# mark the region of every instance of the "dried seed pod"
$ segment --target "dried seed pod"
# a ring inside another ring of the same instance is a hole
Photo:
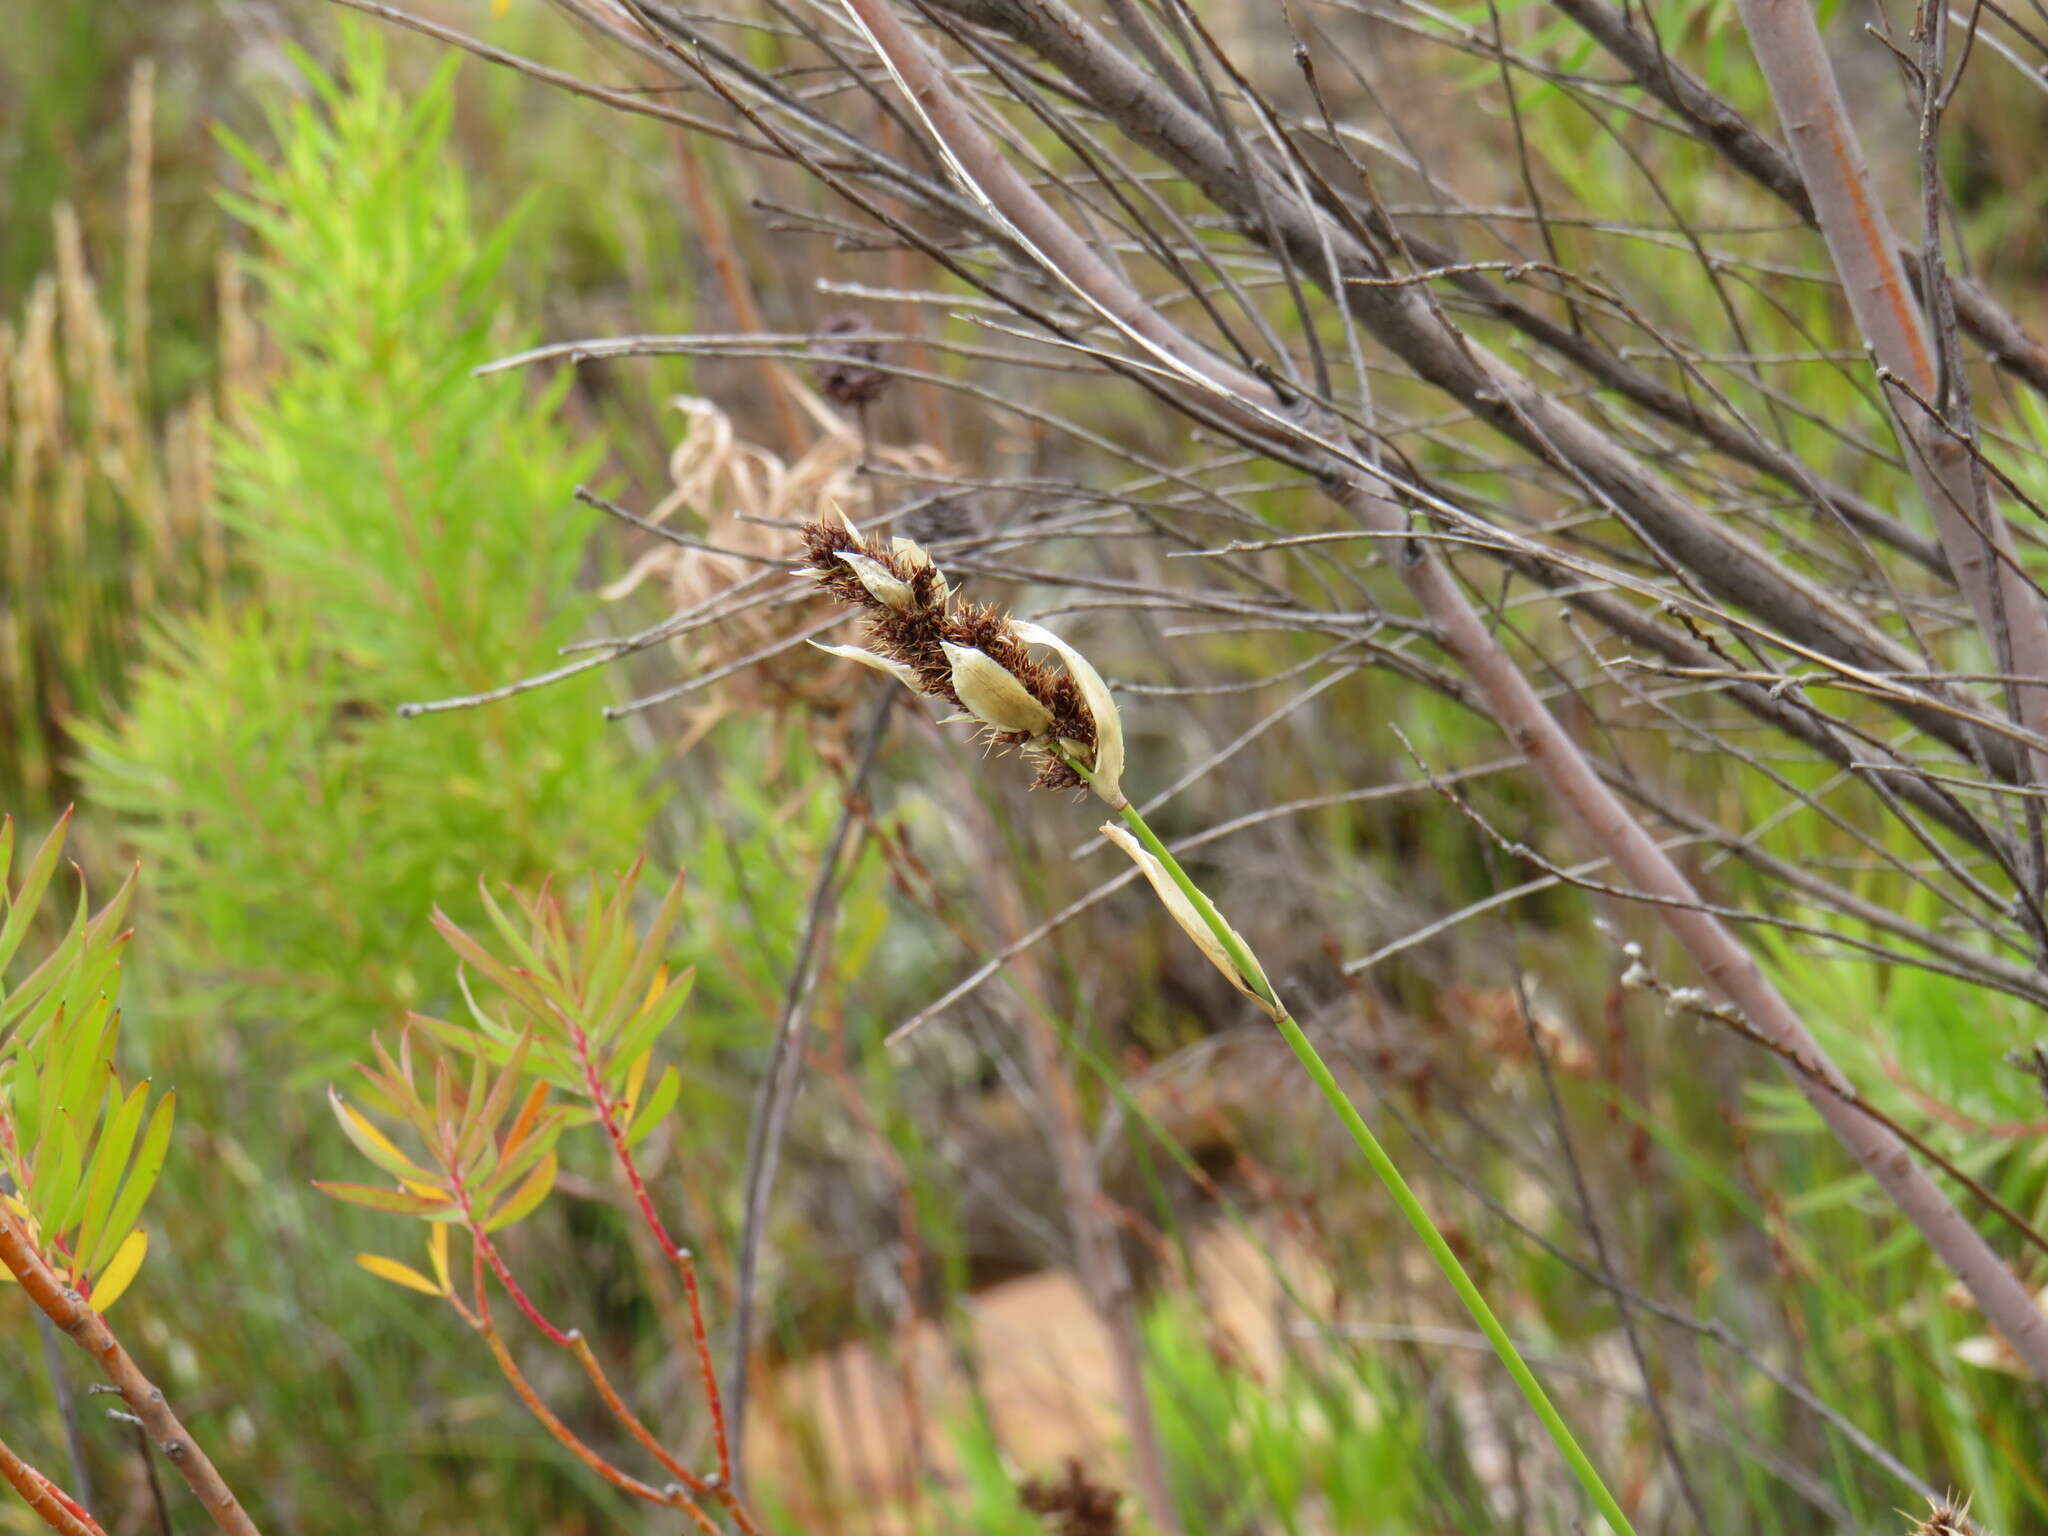
[[[1012,621],[1012,630],[1026,642],[1046,646],[1058,652],[1077,688],[1094,726],[1095,741],[1092,747],[1063,739],[1060,745],[1090,768],[1090,786],[1113,808],[1120,808],[1127,803],[1119,784],[1124,762],[1124,743],[1119,710],[1104,680],[1084,655],[1048,629],[1027,621]]]
[[[813,647],[828,654],[856,662],[892,676],[914,691],[921,691],[921,685],[916,673],[905,664],[860,647],[850,645],[826,644],[814,640],[809,642]]]
[[[820,389],[828,399],[845,408],[865,407],[880,397],[890,383],[890,375],[875,366],[881,355],[880,343],[868,334],[865,320],[857,314],[844,314],[833,317],[820,328],[820,339],[813,348],[817,358],[816,375]]]

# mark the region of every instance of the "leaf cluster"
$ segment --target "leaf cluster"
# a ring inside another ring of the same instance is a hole
[[[25,1223],[45,1260],[71,1286],[105,1311],[133,1281],[148,1247],[139,1219],[166,1161],[176,1094],[162,1094],[151,1108],[148,1080],[124,1086],[113,1062],[120,1029],[121,958],[130,934],[122,925],[136,888],[133,871],[97,913],[92,911],[82,874],[74,913],[57,944],[16,983],[3,980],[32,928],[58,864],[69,823],[69,812],[48,834],[9,888],[17,832],[12,816],[0,821],[0,1166],[10,1189],[3,1197],[11,1214]]]
[[[360,1064],[356,1090],[366,1107],[401,1125],[421,1150],[411,1154],[365,1113],[331,1090],[333,1110],[349,1140],[395,1184],[321,1183],[319,1188],[350,1203],[488,1234],[530,1215],[552,1190],[558,1166],[556,1142],[566,1129],[600,1123],[617,1146],[629,1152],[673,1109],[681,1090],[681,1073],[671,1064],[648,1089],[656,1042],[676,1019],[692,985],[691,971],[671,977],[665,961],[682,909],[683,879],[678,875],[642,930],[632,907],[640,866],[607,883],[592,878],[583,912],[574,915],[552,886],[513,895],[510,912],[485,887],[479,897],[502,949],[495,951],[438,910],[433,924],[463,964],[459,984],[469,1009],[461,1022],[414,1014],[394,1050],[373,1039],[374,1064]],[[378,1256],[365,1255],[364,1267],[406,1286],[426,1278]],[[439,1283],[413,1287],[446,1295],[445,1231],[429,1239]]]

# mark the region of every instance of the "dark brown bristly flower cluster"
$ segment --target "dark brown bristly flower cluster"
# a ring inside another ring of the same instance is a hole
[[[1089,784],[1114,804],[1121,804],[1122,737],[1113,702],[1095,670],[1056,635],[954,594],[928,554],[911,540],[867,541],[849,527],[810,522],[802,528],[808,571],[830,597],[865,613],[867,648],[821,647],[892,673],[915,691],[943,699],[988,731],[993,741],[1023,750],[1039,764],[1034,787],[1059,789]],[[1033,658],[1030,645],[1048,646],[1060,653],[1067,670],[1057,670]],[[1091,771],[1077,773],[1073,761]]]
[[[1122,1536],[1121,1495],[1114,1489],[1092,1481],[1077,1460],[1068,1459],[1065,1477],[1057,1482],[1033,1478],[1019,1489],[1021,1507],[1045,1520],[1048,1530],[1058,1536]]]
[[[1966,1503],[1961,1506],[1949,1501],[1942,1501],[1934,1504],[1925,1518],[1915,1526],[1912,1536],[1964,1536],[1969,1530]]]

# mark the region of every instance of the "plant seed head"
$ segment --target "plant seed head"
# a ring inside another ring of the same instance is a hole
[[[868,333],[866,322],[857,314],[841,314],[824,323],[816,347],[818,384],[828,399],[843,407],[858,408],[870,404],[887,389],[892,376],[875,365],[881,359],[881,344]]]

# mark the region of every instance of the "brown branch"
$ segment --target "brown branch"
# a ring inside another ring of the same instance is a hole
[[[1708,980],[1765,1038],[1814,1065],[1817,1074],[1793,1076],[1839,1140],[1915,1225],[2033,1372],[2048,1381],[2048,1322],[2027,1290],[1917,1163],[1904,1143],[1860,1111],[1853,1088],[1734,935],[1700,904],[1691,882],[1609,788],[1501,646],[1429,540],[1409,540],[1394,564],[1448,651],[1463,665],[1499,725],[1631,885],[1657,901],[1656,911]],[[1264,384],[1202,349],[1114,274],[1021,177],[973,118],[949,76],[884,0],[845,0],[972,190],[1025,239],[1047,272],[1161,362],[1177,366],[1206,407],[1227,401],[1254,434],[1282,434],[1290,417]],[[1369,529],[1396,537],[1409,531],[1409,517],[1351,462],[1330,451],[1329,440],[1303,426],[1289,449],[1299,455],[1305,438],[1322,461],[1325,491]]]
[[[0,1439],[0,1473],[44,1523],[61,1536],[106,1536],[105,1531],[88,1512],[62,1492],[55,1483],[19,1457],[4,1441]]]
[[[1647,91],[1677,113],[1736,168],[1784,202],[1804,222],[1818,225],[1817,211],[1800,168],[1784,150],[1756,129],[1742,114],[1668,57],[1654,38],[1637,29],[1623,11],[1600,0],[1555,0],[1556,6],[1596,40]],[[2048,395],[2048,347],[2035,339],[1983,289],[1965,279],[1952,282],[1957,318],[1988,351],[1993,362]],[[1894,241],[1892,247],[1916,286],[1924,286],[1920,253]]]
[[[1375,259],[1351,230],[1298,199],[1284,178],[1262,160],[1251,163],[1261,191],[1255,201],[1219,131],[1148,75],[1061,0],[935,0],[974,20],[996,25],[1048,58],[1114,123],[1182,172],[1254,240],[1264,235],[1260,208],[1269,208],[1280,236],[1317,283],[1326,283],[1325,241],[1345,281],[1335,296],[1360,324],[1416,372],[1532,455],[1570,475],[1591,498],[1618,513],[1647,545],[1677,563],[1714,597],[1761,617],[1784,639],[1856,668],[1913,673],[1919,661],[1817,584],[1787,569],[1783,560],[1713,520],[1663,482],[1632,451],[1455,329],[1415,286],[1391,287],[1354,280],[1377,276]],[[1945,708],[1897,697],[1887,703],[1931,736],[2005,778],[2025,774],[2021,752],[1954,708],[1939,685],[1927,686]]]
[[[1879,368],[1899,378],[1923,400],[1947,401],[1946,370],[1919,310],[1810,7],[1799,0],[1738,0],[1738,5],[1853,316]],[[1887,389],[1887,398],[1909,450],[1910,465],[1961,587],[2002,671],[2048,680],[2048,606],[2017,562],[2011,530],[1993,505],[1963,446],[1945,433],[1937,415]],[[2048,683],[2011,687],[2015,718],[2037,733],[2048,727]],[[1953,315],[1936,227],[1923,260],[1923,275],[1940,314]],[[2039,781],[2039,754],[2021,781]],[[1930,101],[1940,82],[1922,80]]]
[[[258,1528],[195,1440],[170,1407],[162,1391],[145,1376],[99,1315],[78,1293],[66,1287],[45,1262],[14,1215],[0,1209],[0,1262],[15,1276],[32,1302],[96,1361],[148,1433],[155,1447],[175,1466],[220,1530],[232,1536],[259,1536]]]

